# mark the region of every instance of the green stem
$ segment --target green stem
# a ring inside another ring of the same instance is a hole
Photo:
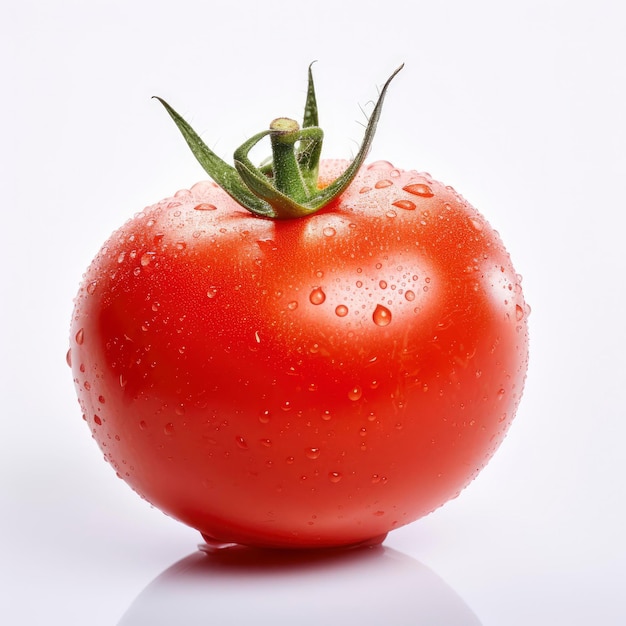
[[[299,203],[303,202],[308,199],[307,191],[295,150],[295,144],[299,137],[300,128],[297,122],[288,118],[277,118],[270,125],[270,138],[272,150],[274,179],[273,183],[276,189]]]
[[[318,189],[317,183],[323,133],[318,124],[317,105],[311,67],[309,65],[307,96],[302,130],[295,121],[288,118],[277,118],[270,124],[270,129],[257,134],[239,147],[234,154],[234,167],[230,166],[211,151],[184,119],[162,99],[158,98],[174,121],[197,159],[209,175],[216,182],[241,205],[256,215],[277,219],[286,219],[308,215],[317,211],[339,196],[350,184],[363,164],[372,143],[385,95],[391,82],[403,66],[399,67],[384,84],[366,128],[364,139],[356,156],[342,175],[322,190]],[[253,166],[247,155],[255,144],[268,135],[272,146],[272,163],[259,167]]]

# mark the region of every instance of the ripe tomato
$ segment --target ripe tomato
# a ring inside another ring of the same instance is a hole
[[[109,239],[86,272],[74,306],[69,357],[83,415],[106,459],[136,492],[169,515],[199,530],[207,539],[261,546],[288,547],[339,546],[370,540],[425,515],[457,495],[481,470],[503,439],[520,401],[527,364],[527,311],[518,277],[498,236],[481,215],[452,190],[425,174],[397,169],[385,161],[361,167],[347,189],[318,212],[296,219],[272,220],[253,215],[212,182],[202,182],[138,213]],[[321,161],[320,187],[336,179],[348,162]]]

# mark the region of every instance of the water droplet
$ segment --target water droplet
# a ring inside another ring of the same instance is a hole
[[[288,309],[293,311],[293,310],[297,309],[298,305],[297,301],[292,301],[288,303],[287,307]]]
[[[126,254],[125,252],[120,252],[119,256],[118,254],[117,262],[120,264],[124,261]]]
[[[399,200],[392,203],[392,205],[404,210],[413,210],[417,209],[415,203],[409,200]]]
[[[367,192],[371,191],[371,187],[367,186],[365,186],[360,189],[359,193],[362,194],[369,193]]]
[[[432,197],[434,194],[430,186],[424,183],[413,183],[402,188],[408,193],[422,197]]]
[[[200,198],[207,195],[213,189],[218,187],[214,181],[210,180],[201,180],[193,185],[190,189],[192,193]]]
[[[307,457],[308,458],[312,460],[318,459],[321,453],[320,449],[315,447],[306,450],[305,453]]]
[[[167,435],[173,435],[174,433],[174,424],[172,423],[166,423],[164,427],[164,433]]]
[[[334,471],[329,473],[329,479],[332,483],[336,483],[340,482],[342,478],[342,474],[339,472]]]
[[[316,288],[310,293],[309,298],[310,302],[315,305],[319,305],[323,303],[326,299],[326,295],[321,287]]]
[[[185,413],[185,408],[183,404],[178,404],[175,409],[175,413],[179,416],[183,416]]]
[[[415,298],[415,293],[411,290],[407,290],[404,295],[405,299],[410,302],[414,300]]]
[[[323,230],[323,232],[324,236],[329,237],[331,237],[335,235],[336,234],[336,230],[334,228],[330,227],[325,227]]]
[[[379,282],[379,287],[382,289],[386,289],[388,285],[388,284],[386,281],[382,280],[380,281]]]
[[[342,304],[343,305],[338,305],[335,310],[336,315],[340,317],[345,317],[348,313],[349,312],[348,307]]]
[[[216,286],[210,286],[207,291],[207,297],[210,299],[214,299],[217,294],[218,290]]]
[[[77,331],[77,332],[75,336],[75,340],[78,345],[82,345],[84,341],[84,329],[82,328]]]
[[[66,362],[69,367],[73,366],[72,365],[72,355],[71,348],[67,350],[66,357]]]
[[[147,423],[143,420],[142,420],[139,422],[139,426],[141,430],[145,430],[147,427]]]
[[[95,424],[99,426],[102,425],[102,420],[98,415],[94,415],[94,420]]]
[[[381,305],[377,305],[372,317],[375,324],[381,327],[389,325],[391,321],[392,317],[390,310],[385,307]]]
[[[257,244],[261,250],[266,253],[278,250],[278,248],[275,242],[269,238],[265,240],[257,240]]]
[[[498,390],[497,396],[498,400],[500,400],[504,397],[505,393],[505,389],[502,388]]]
[[[155,256],[155,252],[146,252],[141,256],[140,263],[142,267],[145,267],[149,265],[153,260]]]
[[[381,160],[370,163],[367,167],[367,170],[371,171],[372,170],[391,170],[395,168],[390,162]]]
[[[195,206],[194,205],[194,210],[205,211],[211,211],[216,210],[217,206],[207,203],[201,203]]]
[[[97,280],[96,282],[95,280],[90,282],[87,286],[86,290],[89,295],[93,295],[95,293],[97,285]]]
[[[518,303],[516,306],[516,312],[515,316],[517,321],[521,321],[524,317],[524,309]]]
[[[202,532],[202,537],[205,543],[205,544],[199,546],[199,550],[207,554],[216,554],[223,550],[226,551],[236,546],[236,543],[228,542],[221,541],[203,533]]]
[[[176,249],[180,251],[184,250],[186,247],[186,242],[182,241],[178,241],[175,245]]]
[[[390,210],[386,212],[386,216],[390,218],[394,218],[398,215],[397,214],[394,210]]]
[[[371,482],[372,484],[376,484],[380,483],[380,476],[377,474],[373,474],[371,478]]]
[[[374,511],[373,515],[379,517],[383,516],[385,513],[384,511],[380,510],[379,510],[375,512]]]
[[[268,410],[263,410],[259,416],[259,421],[264,424],[266,424],[270,422],[271,416],[271,412]]]
[[[325,410],[322,414],[322,416],[321,416],[324,421],[328,421],[330,420],[332,416],[330,411],[329,410]]]
[[[101,394],[98,398],[99,403],[104,404],[105,402],[105,397],[102,395]]]
[[[260,441],[261,445],[268,448],[272,446],[272,442],[271,440],[266,438],[267,439],[261,439]]]
[[[248,450],[248,445],[244,437],[240,436],[236,436],[235,439],[237,445],[240,449],[244,450]]]
[[[359,434],[362,438],[363,437],[367,436],[367,429],[364,427],[363,427],[359,430]]]
[[[474,229],[478,231],[482,231],[484,226],[483,222],[479,219],[475,217],[470,217],[470,222]]]
[[[355,386],[349,390],[348,393],[348,397],[351,401],[355,401],[359,400],[362,396],[362,388],[359,386]]]
[[[382,180],[377,181],[375,185],[376,190],[377,189],[381,189],[389,187],[393,185],[393,181],[386,179],[380,179]]]
[[[127,381],[126,377],[122,374],[120,374],[119,379],[119,383],[121,388],[123,388],[126,386],[127,382]]]

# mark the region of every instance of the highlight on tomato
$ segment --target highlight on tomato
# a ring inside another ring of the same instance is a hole
[[[311,67],[303,122],[280,117],[234,152],[234,166],[219,158],[167,102],[160,100],[211,180],[199,182],[137,213],[107,240],[85,273],[75,301],[68,354],[82,415],[106,460],[132,489],[166,514],[198,530],[208,542],[284,548],[319,548],[381,542],[388,532],[427,515],[455,496],[476,477],[502,442],[520,403],[528,361],[528,312],[519,277],[500,238],[484,217],[453,189],[416,170],[401,169],[384,160],[365,164],[393,74],[383,86],[354,161],[321,159],[322,139]],[[260,166],[250,161],[249,150],[266,139],[272,156]]]

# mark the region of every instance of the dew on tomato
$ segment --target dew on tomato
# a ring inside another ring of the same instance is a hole
[[[391,323],[392,317],[391,311],[386,307],[381,305],[377,305],[373,313],[373,320],[376,325],[381,327],[386,326]]]
[[[413,183],[403,187],[403,190],[409,193],[414,195],[419,196],[426,198],[433,197],[434,193],[429,185],[425,183]],[[399,206],[395,202],[394,205]]]
[[[357,385],[357,386],[352,387],[348,392],[348,397],[350,400],[354,402],[361,399],[363,392],[362,387]]]
[[[343,477],[341,473],[336,471],[334,471],[329,473],[329,478],[331,483],[338,483],[342,480],[342,476]]]
[[[309,299],[312,304],[316,305],[320,305],[325,302],[326,298],[326,294],[321,287],[316,287],[318,288],[313,289],[309,295]]]
[[[320,449],[315,447],[314,448],[310,448],[306,450],[306,457],[312,460],[318,459],[321,453]]]

